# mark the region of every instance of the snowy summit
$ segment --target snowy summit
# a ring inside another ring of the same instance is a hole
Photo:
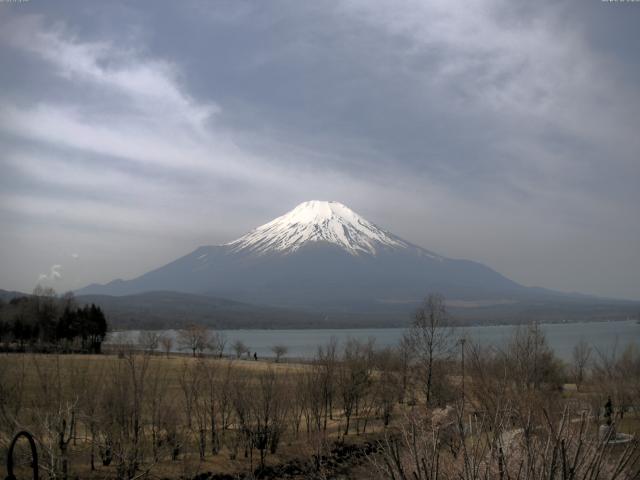
[[[295,251],[308,242],[326,242],[337,245],[353,254],[367,253],[374,255],[379,248],[405,248],[409,245],[397,237],[379,228],[339,202],[331,201],[306,201],[287,213],[259,227],[238,239],[228,244],[235,251],[247,250],[259,253],[276,252],[289,253]]]

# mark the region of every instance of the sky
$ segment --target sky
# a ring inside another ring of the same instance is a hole
[[[0,289],[30,291],[39,283],[64,291],[119,278],[132,278],[203,246],[226,243],[309,199],[337,200],[393,234],[445,256],[476,260],[525,285],[640,301],[640,2],[482,0],[463,2],[415,0],[275,1],[0,1]]]

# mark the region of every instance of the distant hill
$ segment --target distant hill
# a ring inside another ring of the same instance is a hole
[[[100,306],[105,313],[113,329],[169,329],[182,327],[189,323],[200,324],[219,329],[257,328],[262,329],[313,328],[405,327],[411,321],[413,306],[405,305],[401,308],[395,304],[392,309],[382,303],[377,311],[369,313],[347,312],[335,312],[323,314],[317,312],[260,306],[208,296],[165,291],[158,291],[124,296],[92,295],[82,295],[75,297],[80,304],[94,303]],[[486,305],[473,302],[461,305],[453,301],[448,308],[455,321],[461,325],[527,323],[532,321],[549,322],[620,320],[635,317],[640,311],[637,304],[630,302],[593,302],[571,299],[559,299],[554,302],[518,302]]]
[[[396,304],[380,303],[376,310],[368,313],[348,312],[334,312],[328,313],[261,306],[215,297],[167,291],[157,291],[125,296],[95,295],[78,295],[75,300],[81,305],[94,303],[103,309],[111,329],[167,329],[180,328],[189,323],[200,324],[219,329],[262,328],[266,329],[313,328],[405,327],[410,322],[414,308],[413,304]],[[449,302],[448,308],[455,321],[461,325],[525,323],[533,321],[546,322],[621,320],[639,317],[640,305],[636,302],[609,301],[578,297],[559,297],[555,301],[535,302],[514,301],[496,302]],[[7,303],[13,298],[31,295],[20,292],[0,290],[0,299]]]
[[[14,298],[28,296],[30,295],[22,292],[14,291],[9,291],[0,289],[0,300],[5,301],[3,302],[8,302]]]
[[[320,325],[321,317],[317,314],[254,305],[215,297],[164,291],[156,291],[124,296],[92,295],[80,295],[75,298],[79,304],[92,303],[100,306],[106,314],[112,328],[121,329],[164,329],[179,328],[191,323],[200,324],[220,329],[255,328],[281,328],[294,327],[303,324],[310,327]]]
[[[347,328],[370,327],[406,327],[411,319],[415,305],[395,305],[390,309],[383,303],[377,311],[369,313],[337,312],[326,314],[310,311],[268,307],[214,297],[176,292],[159,291],[123,296],[99,295],[81,295],[75,298],[81,304],[94,303],[100,306],[106,315],[113,329],[162,329],[179,328],[189,323],[196,323],[220,329],[263,328]],[[481,302],[451,302],[448,307],[454,320],[462,325],[485,324],[527,323],[533,321],[552,323],[559,322],[610,320],[623,320],[635,317],[640,311],[636,302],[601,301],[595,302],[579,297],[545,302],[509,302],[485,304]]]

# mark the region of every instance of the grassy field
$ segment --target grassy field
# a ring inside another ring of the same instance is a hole
[[[25,428],[38,437],[42,458],[56,454],[59,429],[55,427],[64,419],[69,423],[73,414],[76,423],[74,430],[65,432],[69,439],[68,460],[70,474],[85,478],[114,478],[117,474],[115,465],[103,466],[99,458],[99,450],[104,443],[105,433],[96,434],[102,427],[91,429],[91,423],[114,423],[108,416],[118,416],[121,409],[128,418],[137,413],[131,409],[136,400],[132,390],[144,390],[140,399],[140,450],[150,457],[152,428],[164,433],[171,424],[180,435],[180,453],[174,460],[168,448],[162,448],[161,458],[150,461],[154,478],[190,478],[200,472],[234,473],[250,471],[258,465],[258,453],[247,448],[238,437],[241,428],[231,405],[228,414],[232,417],[224,430],[219,431],[220,447],[216,455],[210,453],[210,441],[204,456],[198,454],[199,429],[203,424],[204,407],[194,405],[205,400],[190,400],[188,396],[202,397],[211,386],[202,377],[199,382],[194,379],[195,372],[212,372],[216,410],[225,399],[232,403],[239,382],[249,397],[265,394],[254,389],[262,377],[276,376],[278,387],[272,393],[273,400],[280,402],[287,418],[278,419],[283,425],[283,433],[276,452],[268,454],[266,465],[278,465],[297,459],[308,460],[319,447],[316,443],[322,442],[325,449],[341,436],[344,425],[336,404],[321,435],[308,434],[303,420],[297,433],[291,423],[292,405],[300,395],[296,390],[301,378],[313,369],[309,364],[266,361],[196,358],[185,355],[149,355],[135,354],[120,358],[116,355],[74,355],[2,354],[0,358],[0,379],[4,387],[1,391],[4,413],[0,433],[0,454],[4,457],[12,432]],[[361,443],[381,429],[379,423],[370,418],[367,435],[351,435],[346,443]],[[131,419],[127,418],[116,430],[128,429]],[[95,470],[91,471],[89,463],[93,444]],[[161,404],[161,412],[154,410],[151,404]],[[109,404],[117,400],[122,404],[116,408]],[[114,400],[111,390],[119,390]],[[216,421],[220,422],[220,412],[216,412]],[[265,405],[260,401],[256,406],[260,408]],[[163,416],[163,421],[152,417]]]
[[[604,419],[602,410],[610,394],[616,404],[633,405],[637,394],[635,375],[628,367],[622,377],[594,372],[579,388],[556,371],[539,384],[522,381],[523,375],[534,372],[504,369],[515,364],[487,356],[469,357],[464,384],[457,361],[444,362],[434,371],[433,405],[425,407],[424,371],[418,362],[406,369],[391,355],[355,349],[353,356],[303,363],[171,355],[147,354],[132,350],[100,355],[0,354],[0,456],[5,457],[8,443],[17,430],[27,429],[37,437],[44,478],[193,478],[207,472],[232,475],[225,478],[246,478],[262,464],[267,478],[279,478],[282,471],[291,471],[289,478],[375,478],[372,465],[362,453],[383,438],[385,433],[398,434],[403,427],[420,428],[423,442],[435,435],[443,435],[440,445],[454,468],[456,449],[477,442],[486,450],[496,429],[510,442],[519,442],[523,426],[533,421],[540,436],[565,415],[574,430],[582,417],[588,423],[591,446]],[[640,434],[640,419],[635,408],[613,409],[618,432]],[[465,386],[465,404],[459,403]],[[462,440],[448,444],[460,433]],[[455,412],[463,412],[460,424]]]

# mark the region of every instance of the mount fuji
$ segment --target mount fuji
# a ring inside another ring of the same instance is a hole
[[[505,302],[542,293],[541,289],[527,288],[477,262],[447,258],[415,245],[377,226],[339,202],[307,201],[287,213],[227,244],[202,247],[170,263],[131,280],[116,280],[104,285],[93,284],[77,292],[78,294],[129,295],[152,291],[171,291],[220,297],[253,304],[331,312],[396,310],[416,303],[428,292],[440,292],[453,301],[480,302]]]

